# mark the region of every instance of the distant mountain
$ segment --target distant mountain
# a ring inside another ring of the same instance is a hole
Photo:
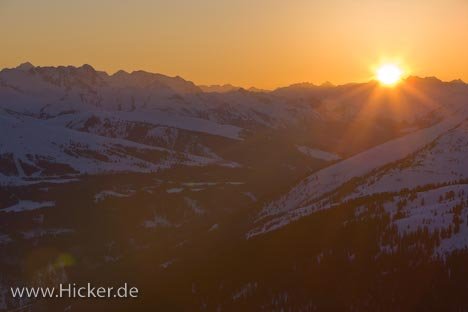
[[[234,91],[241,89],[241,87],[237,87],[230,84],[225,84],[223,85],[199,85],[199,88],[204,92],[211,92],[222,93]]]

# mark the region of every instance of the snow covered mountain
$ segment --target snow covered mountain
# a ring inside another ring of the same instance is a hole
[[[93,174],[111,172],[156,172],[176,164],[195,165],[204,165],[212,163],[217,163],[223,165],[231,165],[214,158],[209,158],[170,150],[163,148],[136,143],[125,139],[104,137],[84,132],[74,131],[68,128],[58,126],[54,123],[25,116],[21,117],[14,117],[0,116],[0,149],[2,153],[0,157],[1,164],[0,178],[3,182],[18,183],[22,180],[29,181],[39,178],[47,178],[65,176],[74,176],[80,174]]]
[[[0,93],[2,108],[10,111],[29,115],[44,119],[75,112],[90,111],[94,112],[105,111],[146,111],[173,113],[224,123],[235,121],[250,120],[259,123],[272,122],[285,119],[291,119],[294,112],[289,111],[278,102],[267,96],[250,94],[246,91],[235,92],[226,98],[218,94],[204,94],[201,89],[190,82],[186,81],[179,77],[171,77],[139,71],[128,73],[120,71],[112,75],[94,70],[91,66],[85,65],[78,67],[35,67],[30,64],[23,64],[16,68],[10,69],[5,69],[0,72]],[[297,108],[299,114],[307,111],[308,107],[304,105]]]
[[[260,128],[272,130],[299,122],[299,118],[316,118],[317,114],[308,104],[285,107],[281,102],[267,95],[258,95],[244,91],[230,93],[225,95],[203,93],[199,87],[179,77],[172,77],[140,71],[129,73],[120,71],[112,75],[94,70],[91,66],[71,67],[35,67],[31,64],[26,63],[12,69],[5,69],[0,72],[0,115],[2,119],[2,146],[0,156],[5,164],[0,170],[2,181],[12,182],[4,176],[30,176],[37,169],[25,170],[24,166],[37,166],[37,162],[30,159],[41,159],[43,165],[55,163],[62,170],[40,170],[41,175],[58,175],[67,173],[131,172],[159,170],[176,163],[186,165],[214,163],[237,167],[235,156],[226,155],[230,160],[225,160],[216,153],[225,151],[227,146],[240,145],[249,132]],[[135,156],[137,150],[151,151],[152,157]],[[81,146],[84,151],[78,152],[66,147],[65,143],[74,146]],[[173,157],[180,159],[188,157],[192,162],[174,161]],[[113,160],[103,164],[103,159],[108,157],[113,154]],[[113,147],[109,152],[109,146],[122,145],[119,152]],[[162,155],[156,156],[155,150]]]
[[[322,210],[329,209],[354,201],[364,201],[368,198],[384,195],[393,194],[384,204],[388,211],[392,211],[393,217],[397,212],[408,216],[395,223],[407,225],[414,231],[429,224],[439,224],[446,216],[441,207],[444,201],[437,202],[431,194],[437,194],[443,197],[445,193],[458,193],[463,204],[468,198],[464,195],[468,176],[468,165],[466,161],[468,153],[468,143],[466,139],[468,132],[468,107],[464,98],[459,101],[442,103],[444,111],[439,122],[433,126],[421,129],[374,147],[322,169],[309,176],[277,199],[267,204],[258,215],[256,227],[248,232],[247,237],[251,237],[281,228],[293,221]],[[468,242],[464,238],[464,234],[458,234],[461,239],[454,237],[444,243],[453,247],[439,247],[446,251],[468,248]],[[443,230],[452,226],[452,213],[448,212],[450,222],[438,226],[432,226],[430,232]],[[444,208],[451,212],[460,202],[455,201]],[[409,196],[414,204],[404,210]],[[461,218],[465,220],[468,215],[464,212]],[[468,227],[468,222],[463,228]],[[414,214],[420,215],[414,218]]]

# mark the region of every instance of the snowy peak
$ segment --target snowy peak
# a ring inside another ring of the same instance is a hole
[[[95,72],[95,70],[91,65],[87,64],[83,64],[80,68],[82,70],[88,72]]]
[[[29,71],[29,70],[34,68],[34,65],[29,62],[24,62],[26,63],[23,63],[16,67],[16,69],[23,71]]]
[[[141,70],[128,73],[122,70],[118,71],[109,78],[116,86],[138,88],[165,88],[171,90],[176,93],[185,94],[199,93],[203,91],[192,82],[187,81],[178,76],[174,77],[165,76],[165,75],[146,72]]]

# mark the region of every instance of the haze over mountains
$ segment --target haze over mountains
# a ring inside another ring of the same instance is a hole
[[[23,269],[15,265],[28,258],[31,249],[49,248],[42,262],[31,266],[30,273],[37,284],[45,284],[44,269],[59,254],[67,253],[77,259],[77,268],[56,268],[46,274],[54,280],[74,280],[82,271],[102,281],[132,278],[151,295],[141,300],[159,308],[240,310],[261,306],[266,310],[294,307],[298,311],[356,306],[356,310],[383,308],[387,300],[394,300],[407,310],[439,302],[412,301],[415,289],[401,295],[397,290],[408,274],[426,273],[412,276],[414,283],[424,284],[423,276],[437,272],[440,279],[427,284],[427,293],[464,285],[449,272],[468,278],[460,264],[468,247],[468,85],[461,81],[443,82],[435,78],[409,77],[394,88],[382,87],[375,81],[337,86],[300,83],[270,91],[223,86],[198,86],[181,78],[139,71],[129,73],[121,71],[111,75],[86,66],[37,67],[27,63],[0,72],[0,244],[1,264],[7,274],[0,277],[0,289],[10,281],[25,282]],[[324,297],[342,298],[343,305],[327,302],[317,294],[335,272],[341,272],[342,286],[351,287],[358,272],[376,288],[359,285],[352,295],[330,286]],[[0,310],[23,305],[2,296]],[[409,272],[401,273],[399,263],[406,263]],[[453,309],[465,306],[465,302],[453,302]],[[71,306],[91,308],[83,302]]]

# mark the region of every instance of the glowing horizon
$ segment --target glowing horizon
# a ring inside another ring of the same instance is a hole
[[[319,84],[329,81],[337,85],[352,82],[365,82],[373,79],[375,71],[372,67],[383,59],[398,59],[411,68],[410,74],[417,76],[435,76],[444,81],[457,79],[468,80],[468,60],[465,56],[468,48],[464,29],[468,29],[468,2],[463,0],[429,1],[418,0],[410,1],[364,0],[357,3],[351,0],[285,1],[216,1],[212,0],[190,1],[139,0],[128,2],[105,0],[96,1],[84,0],[77,2],[47,0],[41,1],[15,0],[0,0],[0,34],[2,38],[0,53],[0,68],[15,67],[19,64],[28,61],[37,66],[75,65],[89,64],[111,74],[120,69],[127,71],[142,70],[173,76],[180,76],[199,85],[228,84],[244,87],[273,88],[303,81]]]

